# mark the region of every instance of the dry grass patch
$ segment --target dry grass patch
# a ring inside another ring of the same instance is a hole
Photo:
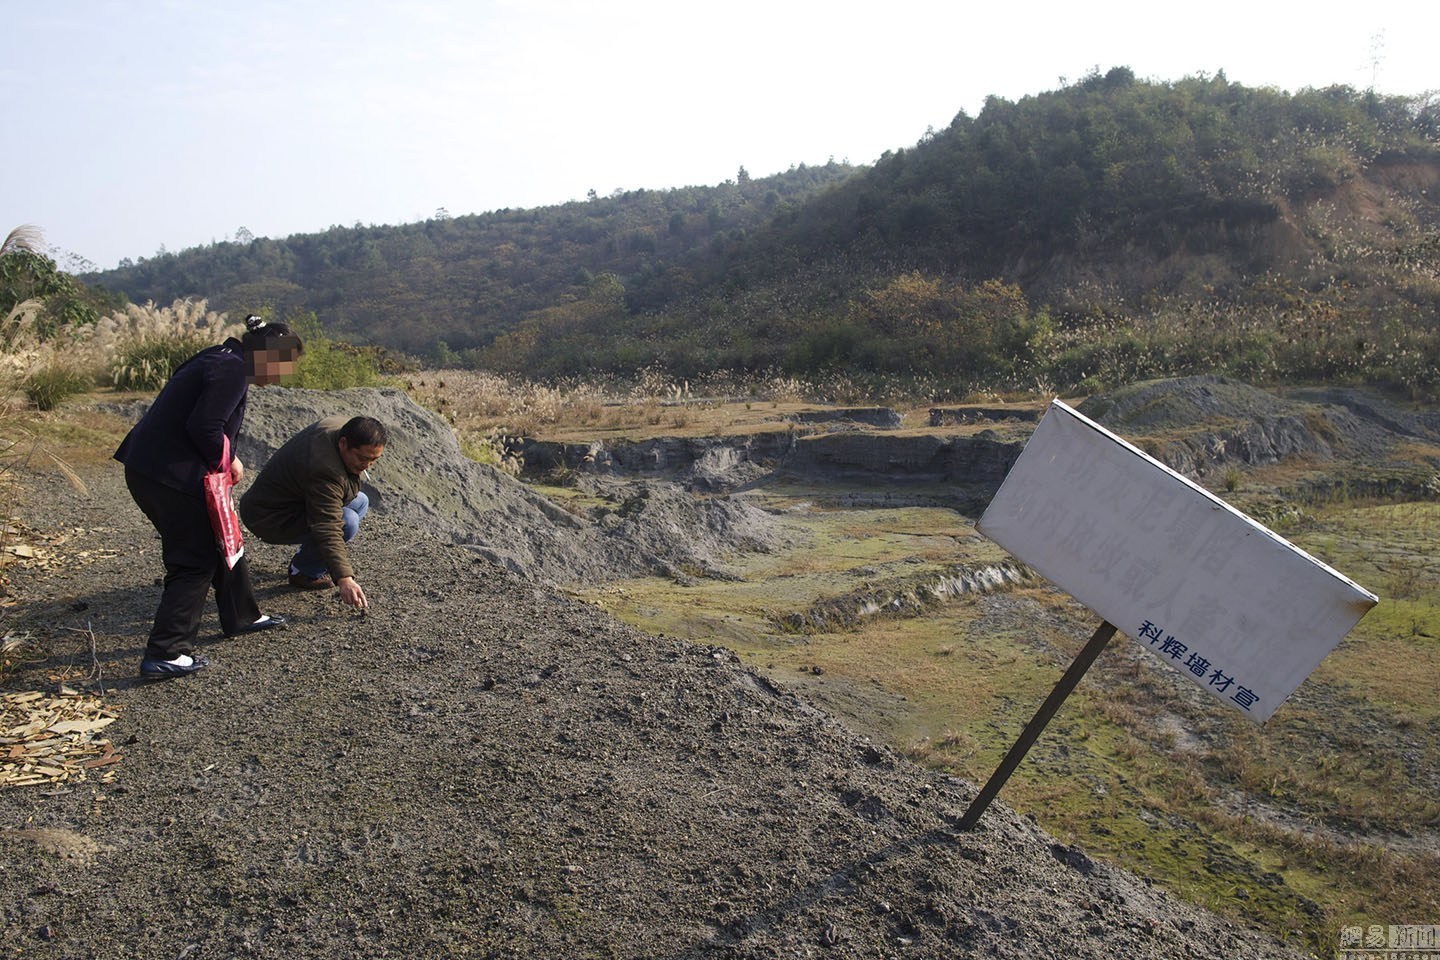
[[[553,383],[541,383],[470,370],[444,370],[412,375],[404,385],[414,400],[442,415],[462,434],[521,436],[550,441],[579,442],[610,439],[642,440],[662,436],[727,436],[792,430],[798,414],[827,410],[852,400],[857,407],[874,405],[843,385],[761,377],[748,382],[722,377],[699,385],[648,371],[631,383],[572,380]],[[930,403],[909,400],[892,407],[903,416],[905,429],[896,433],[936,432],[967,434],[990,428],[1006,430],[1005,425],[980,423],[941,428],[928,428]]]
[[[1440,917],[1440,889],[1433,881],[1440,873],[1440,855],[1396,853],[1374,843],[1341,841],[1320,833],[1295,830],[1260,819],[1214,807],[1197,809],[1195,818],[1217,833],[1233,837],[1274,852],[1289,882],[1329,906],[1329,918],[1320,923],[1320,931],[1333,931],[1351,922],[1407,922],[1403,918]],[[1323,933],[1311,939],[1326,943]],[[1331,938],[1326,945],[1332,948],[1336,940]]]
[[[153,396],[148,393],[138,394],[97,393],[92,391],[79,397],[62,412],[46,413],[33,412],[25,417],[26,430],[40,445],[75,466],[109,463],[112,454],[130,428],[131,421],[117,412],[97,408],[97,402],[144,398],[148,400]]]

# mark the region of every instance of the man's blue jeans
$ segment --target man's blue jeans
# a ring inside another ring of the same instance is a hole
[[[311,579],[320,579],[329,574],[312,537],[308,536],[299,543],[298,549],[291,561],[291,569]],[[343,507],[343,540],[348,543],[357,535],[361,521],[368,511],[369,507],[368,497],[363,491]]]

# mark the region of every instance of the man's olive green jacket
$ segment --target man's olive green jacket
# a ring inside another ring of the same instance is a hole
[[[311,536],[334,582],[354,575],[343,536],[343,507],[360,492],[362,477],[349,473],[339,455],[338,438],[346,417],[329,417],[310,425],[286,442],[267,462],[240,501],[237,509],[246,527],[267,543],[297,543]]]

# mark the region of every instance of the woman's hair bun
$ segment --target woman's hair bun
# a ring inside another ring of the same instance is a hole
[[[246,316],[244,323],[247,331],[254,332],[263,328],[267,325],[265,320],[259,315],[251,314]]]

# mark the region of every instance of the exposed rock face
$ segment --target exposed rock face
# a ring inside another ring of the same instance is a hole
[[[732,490],[768,474],[801,475],[811,480],[930,481],[994,490],[1018,456],[1023,444],[998,441],[984,437],[906,436],[847,431],[806,436],[790,432],[731,437],[663,438],[634,442],[561,443],[526,440],[521,449],[528,470],[540,472],[561,468],[587,473],[674,478],[695,490]]]
[[[1077,408],[1181,473],[1199,478],[1231,466],[1260,466],[1290,459],[1375,461],[1388,455],[1400,440],[1411,438],[1428,443],[1440,442],[1440,413],[1402,408],[1364,389],[1314,388],[1277,394],[1219,376],[1201,376],[1144,382],[1087,399]],[[672,479],[695,491],[735,490],[772,475],[812,480],[902,484],[909,482],[954,484],[956,502],[984,505],[1023,449],[1023,440],[1000,439],[992,430],[964,437],[943,433],[902,435],[856,429],[830,429],[811,424],[786,431],[724,437],[666,437],[635,441],[547,442],[525,439],[519,449],[528,470],[540,473],[560,469],[602,476],[634,476]],[[1035,423],[1044,409],[997,407],[932,408],[929,421],[936,427],[986,420],[997,423]]]
[[[1349,392],[1345,407],[1331,400],[1346,394],[1334,391],[1308,394],[1320,403],[1284,397],[1224,377],[1204,376],[1142,382],[1088,399],[1078,406],[1079,411],[1133,441],[1177,472],[1198,477],[1229,465],[1258,466],[1298,456],[1323,461],[1339,458],[1374,458],[1393,444],[1397,434],[1436,429],[1419,415],[1411,415],[1409,427],[1399,422],[1406,416],[1398,411],[1385,415],[1393,406],[1358,391]]]
[[[877,616],[918,616],[949,600],[962,596],[1002,591],[1035,580],[1033,572],[1025,565],[1015,562],[1004,562],[982,566],[959,566],[938,575],[927,575],[902,582],[872,586],[817,602],[806,610],[782,616],[778,621],[780,627],[790,632],[811,633],[849,628],[862,621]]]
[[[788,418],[794,422],[802,424],[812,424],[865,425],[885,429],[897,429],[902,425],[903,415],[888,407],[864,407],[862,408],[839,408],[796,413]]]
[[[947,437],[938,435],[898,436],[844,433],[822,435],[797,442],[794,454],[779,465],[783,471],[848,479],[887,478],[894,480],[944,481],[967,486],[988,487],[993,493],[1018,456],[1024,444],[1002,442],[980,437]]]
[[[1288,391],[1287,396],[1293,400],[1319,405],[1343,407],[1362,420],[1367,421],[1397,436],[1409,436],[1440,443],[1440,408],[1406,408],[1385,401],[1371,393],[1361,389],[1341,387],[1311,387]]]
[[[1043,409],[1001,407],[980,407],[969,406],[952,408],[940,407],[929,409],[929,426],[943,426],[982,422],[1003,423],[1008,421],[1027,422],[1037,422],[1043,413]]]
[[[733,487],[772,470],[790,456],[799,435],[793,432],[772,432],[734,437],[663,437],[637,441],[554,442],[525,439],[518,449],[528,471],[539,473],[561,470],[607,475],[669,477],[706,490]]]

